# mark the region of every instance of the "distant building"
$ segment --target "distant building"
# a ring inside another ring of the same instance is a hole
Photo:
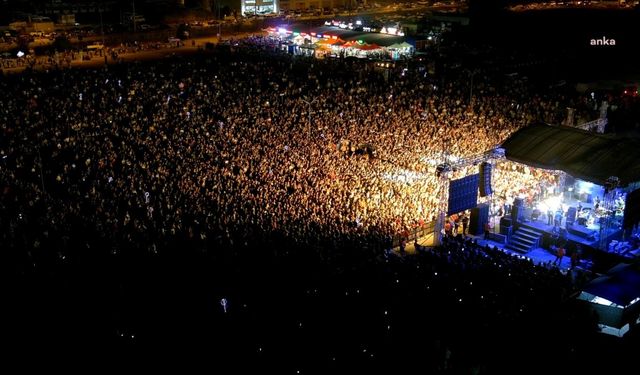
[[[140,24],[146,22],[144,15],[137,13],[136,14],[129,12],[123,12],[121,16],[121,23],[124,25],[129,25]]]
[[[66,25],[75,25],[76,21],[76,19],[75,14],[59,14],[58,18],[58,22],[61,24]]]
[[[14,21],[16,22],[11,22],[9,25],[9,29],[16,31],[26,31],[28,27],[29,23],[25,21]]]
[[[47,17],[34,16],[30,16],[28,21],[18,21],[10,23],[9,26],[10,29],[21,32],[50,32],[54,30],[54,23]]]
[[[260,15],[267,14],[278,14],[279,10],[278,4],[278,0],[241,0],[241,14],[245,15],[252,14]]]

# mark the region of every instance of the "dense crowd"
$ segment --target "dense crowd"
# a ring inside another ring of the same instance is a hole
[[[433,220],[439,211],[440,184],[435,169],[444,159],[469,157],[493,148],[516,130],[534,120],[563,116],[556,97],[535,93],[522,81],[507,85],[486,75],[476,78],[472,102],[465,101],[466,81],[455,77],[433,77],[418,69],[396,69],[388,79],[372,65],[362,62],[292,58],[250,44],[233,49],[221,47],[195,58],[118,65],[98,70],[65,70],[5,77],[0,83],[5,94],[0,102],[0,183],[0,233],[5,267],[10,275],[47,280],[50,275],[66,275],[60,288],[67,291],[76,279],[90,280],[93,307],[88,315],[97,314],[111,323],[102,325],[103,332],[133,339],[139,332],[149,340],[159,334],[147,321],[159,323],[161,290],[179,301],[201,293],[209,298],[188,309],[219,312],[218,298],[227,298],[235,320],[202,331],[221,329],[224,337],[244,349],[261,351],[255,340],[278,333],[252,333],[238,322],[269,325],[270,317],[288,336],[291,310],[298,292],[329,274],[355,284],[362,272],[362,288],[371,294],[364,300],[346,302],[349,313],[362,312],[362,323],[352,331],[354,340],[362,334],[373,342],[388,342],[386,316],[372,317],[363,307],[380,310],[383,303],[371,285],[402,279],[402,289],[387,284],[386,301],[398,301],[397,321],[413,313],[411,303],[446,305],[443,309],[421,305],[416,321],[450,320],[438,329],[457,326],[484,334],[544,310],[544,302],[564,306],[573,287],[561,274],[471,243],[455,241],[406,263],[383,258],[395,234]],[[331,294],[307,305],[311,321],[322,320],[319,304],[338,322],[335,298]],[[451,349],[440,340],[448,335],[441,330],[422,344],[450,354]],[[427,362],[432,368],[447,372],[451,362],[438,355]],[[331,361],[331,356],[319,358],[300,347],[291,350],[305,360]],[[456,366],[490,365],[470,359],[468,346]],[[506,176],[495,183],[501,194],[513,195]],[[301,268],[295,281],[272,272],[284,268],[283,275],[296,273],[282,264]],[[346,357],[357,343],[346,340],[339,351]],[[192,271],[182,261],[200,259],[203,264]],[[235,327],[251,340],[235,339],[229,327]],[[194,332],[198,329],[183,312],[184,325]],[[373,318],[382,329],[366,335]],[[159,269],[185,276],[185,280],[167,277]],[[152,287],[141,281],[141,274],[159,283]],[[193,322],[207,321],[204,316],[194,316]],[[222,323],[232,313],[219,313]],[[559,327],[567,321],[550,320]],[[135,306],[145,313],[134,314]]]
[[[158,248],[166,239],[184,233],[200,244],[221,236],[227,241],[249,229],[264,233],[276,231],[303,243],[331,243],[337,236],[385,238],[422,222],[433,220],[438,212],[438,182],[435,166],[452,155],[458,158],[479,154],[496,146],[513,131],[548,112],[538,113],[542,100],[512,88],[507,93],[478,78],[473,103],[465,103],[458,79],[442,84],[408,70],[388,81],[369,65],[349,67],[343,62],[294,60],[278,55],[265,60],[259,53],[245,50],[229,55],[217,53],[200,60],[189,60],[153,65],[132,65],[117,69],[18,76],[5,81],[5,91],[15,93],[2,101],[6,139],[2,152],[9,180],[31,181],[68,205],[56,215],[91,213],[86,219],[114,234],[107,241],[116,247],[134,233],[146,233],[145,246]]]

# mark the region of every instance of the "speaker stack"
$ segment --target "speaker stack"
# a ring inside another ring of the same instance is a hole
[[[474,174],[457,180],[450,181],[449,190],[448,214],[457,213],[475,207],[477,203],[477,195],[479,183],[478,180],[478,174]]]
[[[515,198],[513,204],[511,211],[511,217],[512,225],[518,225],[515,223],[521,222],[523,218],[524,208],[524,200],[521,198]]]
[[[482,235],[484,232],[484,226],[488,223],[489,213],[489,204],[481,204],[471,209],[470,224],[469,229],[469,233],[473,235]]]
[[[577,213],[577,208],[575,207],[569,207],[567,212],[566,219],[566,223],[567,225],[571,225],[576,221]]]
[[[492,165],[487,162],[481,162],[479,170],[479,193],[481,197],[489,196],[492,195],[491,181]]]

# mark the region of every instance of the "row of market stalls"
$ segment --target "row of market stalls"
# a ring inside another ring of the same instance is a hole
[[[271,28],[267,29],[270,36],[276,38],[280,41],[281,49],[293,54],[300,55],[314,56],[319,58],[328,57],[348,57],[392,59],[396,60],[411,57],[415,51],[415,47],[406,41],[404,35],[347,30],[333,26],[326,25],[318,27],[311,27],[304,30],[297,28]]]

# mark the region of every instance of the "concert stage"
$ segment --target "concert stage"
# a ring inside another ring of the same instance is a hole
[[[608,239],[610,237],[615,237],[616,234],[620,234],[621,230],[610,229],[605,233],[600,232],[600,226],[596,224],[585,226],[575,223],[567,225],[564,217],[560,227],[556,227],[547,223],[546,215],[541,216],[532,221],[530,213],[533,209],[525,209],[525,214],[529,213],[526,218],[522,220],[521,225],[532,227],[541,231],[551,237],[557,236],[559,237],[563,236],[568,240],[583,245],[597,248],[600,241],[601,235],[605,235]]]
[[[549,225],[545,214],[532,220],[531,215],[532,209],[524,209],[525,216],[519,223],[519,228],[537,231],[541,237],[537,250],[532,248],[530,252],[543,250],[554,256],[557,245],[566,248],[568,257],[578,249],[580,261],[588,261],[590,269],[597,272],[602,272],[618,263],[640,258],[640,249],[637,241],[633,238],[623,241],[623,229],[619,227],[602,227],[596,223],[586,226],[580,225],[576,222],[567,224],[564,217],[559,228]],[[607,247],[602,248],[603,242]]]
[[[537,209],[534,216],[518,217],[519,222],[529,219],[532,225],[539,226],[547,232],[554,226],[565,229],[568,239],[608,252],[615,240],[626,242],[631,246],[636,246],[640,235],[640,151],[636,139],[596,134],[569,127],[536,123],[519,130],[513,134],[501,145],[507,160],[536,168],[560,172],[552,183],[552,190],[536,189],[535,197],[529,194],[530,207]],[[548,215],[554,218],[545,222],[539,221]]]

